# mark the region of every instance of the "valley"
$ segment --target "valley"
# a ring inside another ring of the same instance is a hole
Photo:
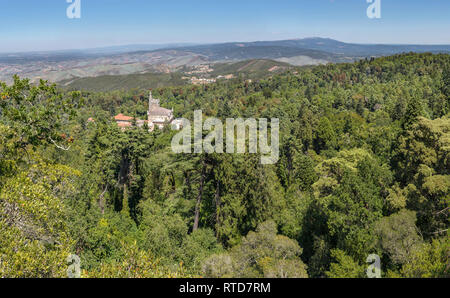
[[[4,54],[0,54],[0,80],[11,83],[13,74],[28,78],[33,82],[37,82],[41,79],[58,82],[64,85],[78,85],[78,79],[100,77],[103,82],[106,76],[144,75],[159,76],[164,79],[169,74],[195,71],[195,67],[207,65],[214,66],[217,76],[232,74],[216,70],[228,67],[233,68],[236,63],[248,60],[269,60],[296,66],[321,65],[321,64],[351,62],[367,58],[384,56],[412,51],[417,52],[450,53],[450,45],[384,45],[350,44],[324,38],[306,38],[277,41],[244,42],[197,45],[182,45],[184,44],[154,46],[135,45],[95,49],[49,52],[39,52]],[[199,84],[204,79],[212,79],[209,77],[200,77]]]

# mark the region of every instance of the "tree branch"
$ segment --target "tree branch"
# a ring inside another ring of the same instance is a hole
[[[59,145],[51,138],[49,138],[52,143],[59,149],[61,150],[68,151],[70,150],[71,146],[67,147],[68,148]]]

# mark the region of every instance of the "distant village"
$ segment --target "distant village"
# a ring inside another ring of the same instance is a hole
[[[196,65],[198,66],[193,66],[193,70],[191,71],[185,72],[186,75],[199,75],[198,77],[196,76],[183,76],[182,79],[187,80],[189,80],[191,84],[198,85],[202,85],[214,83],[218,80],[223,79],[229,80],[234,78],[234,74],[220,75],[214,78],[208,78],[202,77],[202,75],[207,74],[208,74],[214,71],[210,66],[211,65]]]

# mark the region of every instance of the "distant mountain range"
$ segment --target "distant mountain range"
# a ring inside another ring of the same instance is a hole
[[[346,43],[331,39],[325,38],[306,38],[304,39],[299,39],[279,41],[266,41],[250,43],[259,46],[271,46],[275,45],[279,46],[315,50],[325,52],[336,55],[339,57],[346,57],[361,58],[373,56],[383,56],[396,54],[406,52],[422,52],[445,53],[450,53],[450,45],[406,45],[384,44],[358,44]]]
[[[307,56],[313,59],[326,60],[329,62],[339,62],[364,58],[374,56],[383,56],[396,54],[406,52],[419,52],[450,53],[450,45],[393,45],[371,44],[356,44],[346,43],[331,39],[323,38],[307,38],[303,39],[299,39],[275,41],[263,41],[239,43],[229,43],[184,47],[180,47],[176,50],[183,51],[187,51],[207,56],[211,61],[224,60],[269,59],[291,58],[297,56]]]
[[[41,78],[55,82],[62,81],[68,82],[79,78],[118,75],[153,73],[173,73],[185,68],[203,64],[230,63],[253,59],[267,59],[299,66],[331,63],[350,62],[368,57],[386,56],[404,52],[417,52],[450,53],[450,45],[393,45],[371,44],[352,44],[324,38],[307,38],[277,41],[238,42],[228,43],[194,45],[192,44],[136,45],[117,46],[80,50],[0,54],[0,80],[10,82],[13,74],[17,74],[22,77],[27,77],[35,81]]]

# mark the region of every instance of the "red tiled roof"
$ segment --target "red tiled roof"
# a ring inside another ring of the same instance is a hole
[[[132,125],[132,123],[128,122],[120,122],[122,123],[117,123],[117,125],[121,128],[131,127]]]
[[[113,118],[117,121],[131,121],[135,118],[133,117],[126,116],[122,114],[119,114]]]

